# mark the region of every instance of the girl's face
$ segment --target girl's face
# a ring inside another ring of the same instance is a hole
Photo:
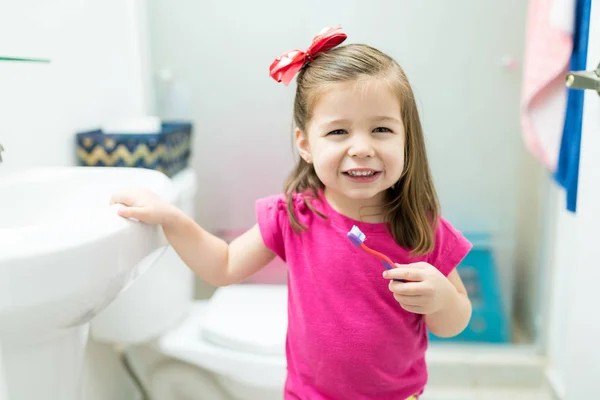
[[[343,204],[380,206],[385,199],[385,191],[399,180],[403,172],[404,160],[405,133],[398,99],[383,81],[371,78],[366,81],[342,83],[338,84],[318,98],[312,110],[312,116],[306,128],[306,132],[296,131],[297,144],[301,157],[314,164],[315,172],[326,188],[326,194],[343,208]]]

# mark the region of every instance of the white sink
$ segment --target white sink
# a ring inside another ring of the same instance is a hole
[[[79,400],[84,353],[90,320],[148,268],[166,248],[167,243],[160,228],[124,219],[116,214],[117,205],[109,205],[110,194],[122,187],[137,186],[149,188],[171,203],[175,201],[170,179],[159,172],[136,168],[48,167],[32,169],[7,175],[0,172],[0,399],[21,400],[39,399],[54,400]]]

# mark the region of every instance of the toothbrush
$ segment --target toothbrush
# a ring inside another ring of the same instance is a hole
[[[356,246],[380,260],[386,269],[390,270],[397,267],[387,256],[368,247],[364,243],[366,236],[357,226],[353,226],[347,235],[351,242]],[[406,282],[404,280],[393,279],[396,281]]]

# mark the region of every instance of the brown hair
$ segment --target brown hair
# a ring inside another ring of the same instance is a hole
[[[413,92],[406,76],[399,64],[390,57],[378,50],[364,44],[350,44],[321,53],[298,72],[296,93],[294,103],[294,123],[299,130],[305,132],[311,116],[312,108],[319,96],[334,84],[356,81],[366,78],[383,79],[399,99],[401,107],[401,115],[405,131],[405,163],[402,177],[393,187],[387,190],[387,202],[384,206],[384,219],[396,242],[401,246],[412,251],[413,255],[424,255],[434,248],[434,230],[437,226],[440,212],[438,201],[427,160],[423,132]],[[292,194],[310,191],[314,197],[318,197],[318,192],[325,187],[316,174],[313,166],[300,157],[296,166],[285,183],[285,192],[287,196],[287,205],[290,222],[296,232],[307,229],[298,220],[293,210]],[[316,212],[307,200],[306,205]]]

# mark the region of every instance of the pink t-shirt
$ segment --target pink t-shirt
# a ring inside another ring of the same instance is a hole
[[[407,250],[397,245],[383,224],[365,223],[348,218],[334,210],[325,200],[324,196],[312,200],[313,207],[329,217],[325,220],[305,206],[302,195],[296,194],[294,198],[294,208],[297,218],[309,229],[299,235],[294,232],[288,218],[285,198],[282,194],[258,200],[256,204],[257,219],[265,245],[288,264],[288,326],[286,343],[287,375],[284,399],[319,400],[402,400],[422,393],[428,378],[425,357],[427,334],[423,316],[404,311],[388,289],[389,281],[381,276],[384,268],[380,261],[353,245],[346,236],[354,224],[365,233],[368,246],[385,254],[396,263],[425,261],[435,266],[446,276],[457,266],[471,248],[471,244],[445,220],[441,219],[435,238],[435,249],[425,256],[410,258]]]

